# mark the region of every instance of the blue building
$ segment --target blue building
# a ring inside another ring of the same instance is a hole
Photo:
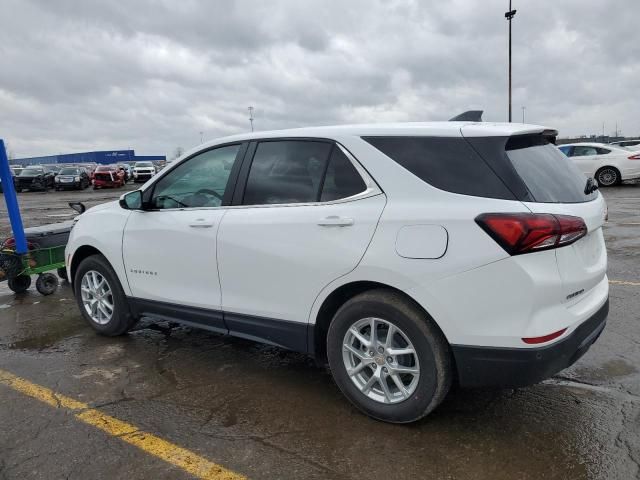
[[[162,155],[151,156],[147,155],[136,155],[134,150],[115,150],[111,151],[98,151],[77,153],[54,155],[36,157],[18,158],[12,159],[10,163],[24,166],[31,165],[58,164],[93,163],[104,164],[129,163],[140,161],[166,161],[166,156]]]

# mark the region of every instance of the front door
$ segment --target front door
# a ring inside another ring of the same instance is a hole
[[[226,324],[232,334],[258,339],[299,351],[306,351],[306,332],[310,308],[318,294],[331,282],[354,269],[364,254],[372,237],[386,201],[385,197],[368,175],[336,144],[321,141],[281,140],[258,142],[248,173],[244,193],[224,215],[218,238],[219,267],[222,289],[222,302]]]
[[[125,228],[123,240],[123,254],[128,280],[133,296],[154,312],[153,304],[162,305],[165,311],[172,312],[177,316],[193,310],[181,310],[182,306],[219,312],[221,305],[221,296],[216,255],[216,235],[225,211],[223,203],[232,168],[240,151],[240,145],[229,145],[204,151],[181,163],[149,187],[153,189],[144,211],[132,211]],[[224,328],[221,314],[214,318],[212,327]]]

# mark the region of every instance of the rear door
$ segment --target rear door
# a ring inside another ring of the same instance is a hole
[[[290,139],[255,142],[250,148],[239,181],[233,205],[223,218],[218,237],[218,257],[225,322],[231,333],[249,338],[255,338],[296,350],[305,351],[308,315],[315,298],[326,285],[355,268],[362,257],[371,239],[385,204],[385,197],[375,183],[347,152],[331,141]]]

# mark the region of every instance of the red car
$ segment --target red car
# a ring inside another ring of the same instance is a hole
[[[116,166],[109,165],[107,166],[98,166],[95,171],[93,177],[93,188],[96,189],[105,187],[118,188],[125,184],[125,175],[123,171],[118,169]]]

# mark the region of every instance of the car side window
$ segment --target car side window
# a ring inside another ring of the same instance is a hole
[[[324,202],[350,197],[366,190],[366,184],[356,169],[348,158],[337,145],[333,149],[325,177],[320,200]]]
[[[582,156],[587,156],[596,155],[598,154],[597,150],[593,147],[587,146],[575,146],[573,150],[573,155],[571,155],[575,157]]]
[[[569,146],[562,146],[558,147],[561,152],[567,156],[572,156],[571,153],[571,147]]]
[[[611,153],[611,150],[604,148],[596,148],[598,154],[601,155],[607,154]]]
[[[187,160],[156,182],[150,203],[152,209],[217,207],[221,205],[232,168],[241,145],[231,145],[205,151]]]
[[[322,179],[327,165],[328,157],[332,148],[332,144],[328,142],[299,140],[283,140],[281,141],[264,141],[259,143],[255,152],[248,176],[242,204],[248,205],[283,204],[318,202]]]

